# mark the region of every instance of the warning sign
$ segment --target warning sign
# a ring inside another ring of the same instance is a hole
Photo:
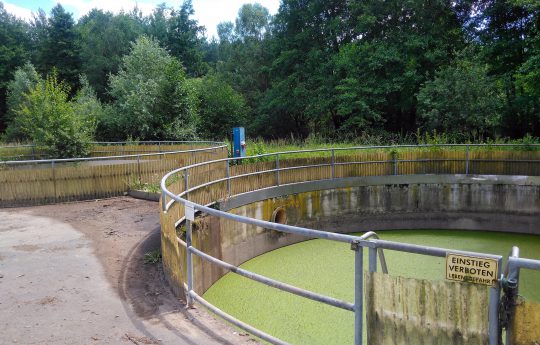
[[[190,203],[191,202],[186,202],[185,205],[185,214],[186,220],[193,221],[194,221],[195,217],[195,213],[194,204]]]
[[[446,257],[446,279],[448,280],[480,284],[489,285],[493,285],[497,282],[498,264],[498,260],[480,257],[466,256],[458,254],[448,253]]]

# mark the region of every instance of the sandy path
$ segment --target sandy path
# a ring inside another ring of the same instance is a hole
[[[159,265],[144,265],[143,254],[159,247],[159,224],[157,204],[125,197],[89,202],[0,210],[0,334],[0,344],[234,344],[255,343],[250,337],[240,334],[199,309],[187,311],[184,305],[173,296],[165,283]]]

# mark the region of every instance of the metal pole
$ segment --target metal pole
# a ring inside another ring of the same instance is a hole
[[[227,196],[230,197],[231,193],[231,188],[230,171],[230,165],[228,159],[226,162],[226,168],[227,186]]]
[[[466,155],[465,170],[465,174],[468,175],[469,173],[469,163],[470,165],[469,156],[469,145],[467,145],[466,148]]]
[[[166,194],[163,190],[162,192],[161,198],[162,206],[162,210],[165,214],[166,212]]]
[[[279,155],[280,154],[276,155],[276,185],[279,186],[280,184],[280,166]]]
[[[335,151],[333,148],[331,151],[331,178],[334,179],[335,177]]]
[[[499,340],[501,335],[501,331],[499,327],[499,311],[500,289],[501,291],[500,283],[496,283],[496,285],[490,288],[489,307],[488,311],[489,327],[489,345],[499,345]],[[502,269],[502,257],[498,261],[498,269],[497,276],[500,277]]]
[[[355,290],[354,311],[355,315],[354,328],[354,345],[362,345],[363,341],[363,247],[356,241],[351,244],[351,249],[355,251]]]
[[[141,178],[140,161],[140,155],[137,155],[137,170],[139,183],[141,182]]]
[[[513,262],[508,258],[509,262],[508,263],[508,272],[505,272],[507,280],[514,280],[518,282],[517,286],[515,290],[515,296],[517,296],[519,291],[519,279],[520,267],[514,267]],[[515,345],[511,343],[512,338],[512,334],[513,330],[512,323],[511,322],[506,329],[506,345]],[[515,246],[511,249],[510,257],[515,258],[519,258],[519,248]],[[512,318],[514,315],[512,313]]]
[[[54,201],[56,204],[57,200],[57,189],[56,182],[55,167],[55,163],[53,160],[51,163],[52,173],[53,185]]]
[[[398,175],[398,168],[397,153],[395,152],[392,153],[393,163],[393,175]]]
[[[377,248],[374,248],[370,247],[369,250],[369,271],[372,272],[377,272]]]
[[[188,169],[184,170],[184,192],[186,192],[186,196],[185,199],[188,199],[188,195],[187,192],[189,188],[189,182],[188,180],[189,176]]]
[[[186,294],[187,306],[189,308],[193,307],[193,299],[190,294],[193,289],[193,268],[191,248],[192,246],[192,221],[186,219],[186,243],[187,265],[187,280],[188,290]]]

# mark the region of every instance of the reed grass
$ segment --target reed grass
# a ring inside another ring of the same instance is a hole
[[[4,164],[0,163],[0,207],[10,206],[31,205],[71,201],[117,196],[127,192],[134,183],[156,183],[160,181],[162,176],[172,170],[188,165],[205,161],[225,158],[227,153],[225,149],[215,149],[208,151],[194,153],[190,152],[172,153],[164,155],[156,155],[140,157],[127,157],[116,159],[97,159],[88,161],[72,162]],[[153,150],[151,146],[136,146],[140,149],[139,154]],[[111,155],[118,155],[120,148],[111,146]],[[167,147],[166,150],[183,150],[187,147]]]

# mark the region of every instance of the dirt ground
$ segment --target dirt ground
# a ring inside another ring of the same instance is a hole
[[[182,302],[173,295],[163,276],[161,264],[144,264],[144,254],[159,249],[160,243],[158,203],[125,197],[102,200],[24,208],[0,209],[0,334],[0,344],[200,344],[257,344],[254,339],[216,319],[200,307],[188,310]]]

